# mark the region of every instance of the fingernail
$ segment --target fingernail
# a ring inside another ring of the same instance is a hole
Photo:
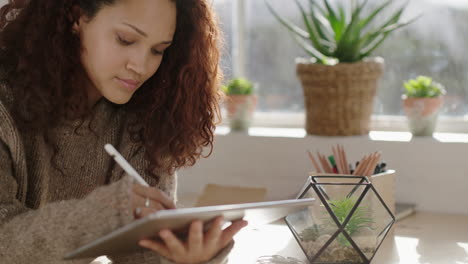
[[[136,208],[135,210],[135,214],[136,216],[140,216],[141,214],[141,208]]]
[[[144,240],[140,241],[139,244],[141,246],[145,246],[143,247],[148,246],[148,242]]]
[[[164,230],[161,230],[163,231],[159,231],[161,232],[159,233],[161,237],[166,238],[168,235],[168,231]]]

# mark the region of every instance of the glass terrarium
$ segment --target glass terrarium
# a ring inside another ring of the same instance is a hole
[[[318,263],[353,264],[370,263],[394,222],[395,218],[375,189],[366,177],[352,176],[341,176],[310,176],[298,198],[315,198],[316,202],[308,208],[293,214],[288,215],[285,220],[310,262],[314,264]]]

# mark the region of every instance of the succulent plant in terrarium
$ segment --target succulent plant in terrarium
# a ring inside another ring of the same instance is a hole
[[[347,197],[340,199],[328,200],[331,210],[338,220],[342,225],[348,217],[350,213],[353,213],[343,229],[352,237],[353,241],[363,247],[364,251],[368,250],[372,251],[375,250],[375,241],[366,237],[367,236],[373,237],[374,233],[372,226],[374,220],[368,216],[370,213],[368,206],[360,205],[352,212],[352,210],[358,201],[353,197]],[[311,252],[315,252],[329,240],[337,230],[336,222],[329,216],[328,212],[322,204],[323,210],[323,223],[319,225],[315,224],[302,230],[299,236],[310,248]],[[345,259],[357,261],[352,263],[358,263],[362,259],[353,248],[350,242],[342,232],[336,238],[322,254],[320,261],[341,261]],[[360,237],[362,234],[364,238]]]
[[[364,228],[371,228],[371,224],[375,222],[370,217],[366,217],[368,211],[368,207],[364,206],[358,206],[352,215],[350,219],[346,225],[345,230],[351,237],[360,230]],[[356,203],[356,199],[346,197],[346,198],[339,200],[328,201],[334,213],[338,219],[340,223],[343,223],[350,213],[352,209]],[[343,234],[340,234],[337,239],[343,245],[349,246],[350,244]]]
[[[305,228],[299,235],[302,241],[314,241],[319,237],[322,232],[321,233],[320,228],[318,225],[314,224],[315,225]]]
[[[394,222],[394,217],[372,184],[366,177],[338,175],[334,176],[309,176],[298,198],[314,198],[317,202],[305,209],[287,216],[285,220],[308,259],[309,263],[314,264],[369,264]]]
[[[369,209],[365,206],[358,206],[352,215],[345,228],[346,232],[351,236],[356,233],[363,228],[371,228],[371,224],[375,222],[371,218],[366,216]],[[344,222],[355,205],[356,203],[356,199],[349,197],[341,199],[328,201],[331,206],[333,212],[337,218],[340,223]],[[303,230],[300,235],[303,240],[315,240],[321,234],[321,230],[328,229],[332,229],[336,226],[335,222],[331,219],[325,217],[325,226],[320,227],[320,226],[316,224]],[[344,245],[349,245],[349,241],[341,234],[338,237],[338,241]],[[324,211],[324,214],[328,215],[328,212]]]

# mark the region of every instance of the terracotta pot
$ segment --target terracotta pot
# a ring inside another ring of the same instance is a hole
[[[368,134],[370,127],[370,120],[373,109],[374,100],[376,93],[378,82],[383,72],[384,62],[383,58],[374,58],[354,63],[341,63],[332,66],[313,63],[309,60],[302,59],[298,59],[296,64],[297,74],[302,84],[304,95],[306,118],[306,130],[308,134],[322,135],[327,136],[346,136]]]
[[[231,130],[236,131],[243,131],[248,129],[250,125],[257,102],[257,98],[256,95],[228,95],[227,98],[226,103],[228,118]]]
[[[443,103],[443,96],[432,98],[425,98],[409,97],[403,96],[403,107],[407,117],[410,130],[414,136],[432,136],[435,129],[439,112]]]

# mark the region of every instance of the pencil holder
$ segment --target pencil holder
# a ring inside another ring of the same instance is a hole
[[[311,176],[298,198],[315,198],[317,202],[306,209],[293,214],[288,215],[285,219],[288,226],[310,262],[311,263],[343,264],[370,263],[381,244],[387,235],[395,220],[394,216],[367,177],[355,176],[338,176]]]

